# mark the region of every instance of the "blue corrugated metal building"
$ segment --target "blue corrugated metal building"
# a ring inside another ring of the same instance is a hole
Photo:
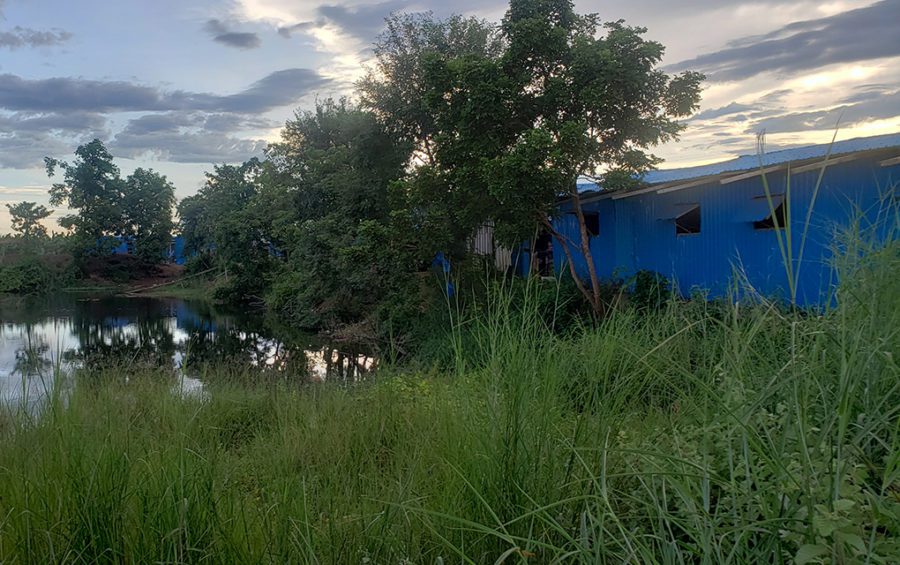
[[[900,177],[900,133],[774,152],[760,156],[747,156],[711,165],[681,169],[654,171],[646,175],[647,187],[622,191],[604,191],[591,184],[579,184],[593,258],[600,279],[626,279],[640,270],[654,271],[668,278],[683,296],[700,289],[711,297],[726,296],[733,281],[741,279],[760,295],[789,298],[788,278],[779,244],[776,223],[781,225],[785,199],[789,198],[793,267],[797,271],[796,302],[802,306],[829,302],[835,281],[830,261],[836,234],[856,218],[871,226],[880,223],[895,227]],[[554,227],[568,243],[577,273],[586,279],[588,270],[580,246],[578,224],[570,203],[562,203]],[[569,270],[561,240],[552,239],[552,266],[558,274]],[[801,265],[797,259],[808,214],[809,226]],[[772,214],[763,182],[763,173],[768,183],[776,218]],[[822,177],[817,194],[815,188],[821,173]]]

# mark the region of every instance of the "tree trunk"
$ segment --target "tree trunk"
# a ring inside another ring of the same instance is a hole
[[[585,259],[590,279],[593,298],[592,302],[595,312],[599,317],[603,317],[605,308],[600,293],[600,284],[590,248],[590,238],[586,228],[585,219],[578,192],[576,187],[572,195],[572,203],[578,220],[581,243],[581,250]]]
[[[592,307],[595,311],[599,308],[595,302],[595,294],[587,289],[576,272],[572,256],[567,239],[554,229],[548,217],[545,215],[541,222],[551,235],[553,237],[560,241],[561,245],[566,256],[570,274],[577,288]]]

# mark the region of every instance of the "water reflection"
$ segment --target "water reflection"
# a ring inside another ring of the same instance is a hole
[[[30,404],[41,400],[52,386],[52,378],[55,373],[70,374],[78,368],[99,369],[112,366],[127,380],[129,373],[143,369],[162,369],[171,375],[181,394],[200,394],[203,380],[214,374],[206,368],[226,366],[235,372],[250,368],[255,375],[270,374],[298,380],[359,380],[375,367],[376,360],[361,349],[328,343],[320,337],[299,333],[274,325],[258,312],[236,312],[218,309],[205,302],[173,299],[112,297],[90,298],[63,295],[50,299],[8,300],[0,305],[0,400]]]

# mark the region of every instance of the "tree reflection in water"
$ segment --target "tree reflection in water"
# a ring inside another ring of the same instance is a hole
[[[89,299],[66,295],[49,300],[32,300],[0,305],[0,317],[3,321],[0,340],[0,378],[9,379],[53,371],[58,361],[71,368],[114,368],[123,379],[138,371],[153,369],[172,376],[193,377],[211,375],[210,367],[223,368],[250,378],[269,376],[300,381],[319,381],[330,379],[350,382],[362,379],[376,366],[376,358],[361,347],[332,343],[320,336],[294,332],[269,320],[260,312],[228,311],[203,302],[156,298],[105,297]],[[10,382],[4,388],[12,389],[14,383]]]

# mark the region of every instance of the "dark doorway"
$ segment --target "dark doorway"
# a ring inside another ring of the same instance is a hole
[[[553,276],[554,271],[552,237],[548,232],[545,231],[540,233],[534,245],[534,258],[536,265],[537,274],[541,276]]]

